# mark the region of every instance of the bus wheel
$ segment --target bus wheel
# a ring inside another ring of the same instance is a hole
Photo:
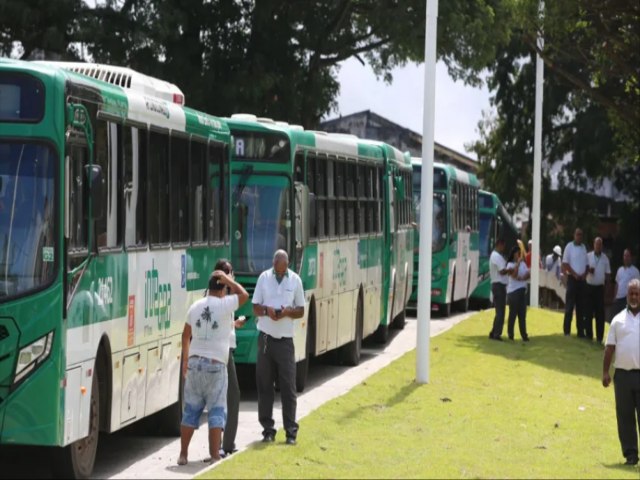
[[[447,303],[442,305],[442,313],[443,317],[447,318],[450,316],[451,312],[451,303]]]
[[[341,362],[349,366],[356,366],[360,363],[361,349],[363,333],[363,318],[362,297],[359,295],[356,316],[355,335],[355,339],[342,347],[341,348],[340,352]]]
[[[305,344],[305,355],[304,359],[296,363],[296,391],[299,393],[303,392],[306,386],[308,375],[311,353],[313,349],[313,334],[315,327],[315,310],[313,307],[309,313],[309,319],[307,329],[307,334]]]
[[[88,478],[92,473],[96,456],[99,434],[99,414],[100,400],[98,376],[98,369],[94,368],[93,374],[90,405],[89,431],[88,436],[62,448],[56,448],[53,455],[53,472],[55,477],[60,478],[70,478],[75,479],[84,478]]]
[[[374,333],[374,339],[376,343],[383,344],[387,343],[387,342],[389,338],[389,325],[384,325],[380,324]]]
[[[400,330],[404,329],[406,322],[406,298],[408,286],[408,276],[405,282],[405,302],[403,302],[403,309],[394,319],[392,323],[392,327]]]
[[[406,309],[403,309],[394,319],[392,323],[392,327],[396,329],[404,329],[406,322]]]

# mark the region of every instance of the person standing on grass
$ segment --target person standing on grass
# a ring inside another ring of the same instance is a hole
[[[603,242],[601,237],[596,237],[594,241],[594,247],[593,251],[588,253],[588,264],[586,282],[586,294],[585,331],[585,335],[589,340],[593,340],[593,319],[595,316],[596,332],[596,340],[600,345],[603,340],[605,316],[604,302],[605,286],[609,283],[611,274],[609,259],[602,251]]]
[[[632,263],[631,249],[626,248],[623,253],[623,265],[618,268],[615,279],[616,287],[616,292],[614,304],[614,315],[620,312],[626,307],[627,295],[627,286],[632,279],[640,279],[640,273],[636,267]]]
[[[182,373],[185,378],[183,396],[184,405],[181,426],[181,446],[177,465],[186,465],[188,461],[188,448],[194,432],[199,426],[201,415],[206,407],[208,413],[209,441],[210,458],[204,461],[214,462],[220,459],[221,435],[226,423],[228,376],[226,366],[229,355],[229,344],[231,331],[234,327],[233,312],[248,300],[249,296],[246,290],[232,278],[230,266],[227,260],[219,260],[209,279],[207,296],[197,301],[189,308],[182,336]],[[229,287],[231,294],[226,294]]]
[[[259,332],[256,365],[256,379],[258,395],[258,411],[259,421],[263,428],[263,442],[274,442],[276,433],[273,417],[274,385],[277,376],[281,395],[283,420],[287,445],[295,445],[298,431],[296,420],[296,365],[293,339],[294,333],[294,320],[304,317],[305,305],[304,293],[301,279],[297,274],[288,268],[289,260],[287,252],[283,250],[276,250],[273,259],[273,267],[261,273],[257,281],[252,301],[254,314],[257,319],[257,328]]]
[[[574,307],[575,307],[576,317],[577,336],[580,338],[585,338],[584,324],[586,283],[585,282],[587,271],[587,251],[585,246],[582,241],[583,237],[583,233],[580,228],[576,228],[574,234],[574,240],[566,245],[563,256],[562,267],[567,279],[565,302],[565,309],[563,330],[566,337],[570,335]]]
[[[627,307],[613,318],[607,338],[603,362],[603,370],[602,383],[605,388],[609,386],[611,382],[609,371],[612,359],[615,355],[614,391],[615,396],[618,433],[623,455],[626,459],[625,465],[637,465],[639,460],[638,452],[638,433],[640,429],[640,280],[634,279],[629,282],[627,292]]]
[[[490,257],[490,268],[491,288],[495,310],[495,315],[492,329],[489,334],[489,339],[502,341],[501,337],[503,329],[506,305],[506,299],[507,295],[506,290],[508,282],[508,275],[507,263],[504,257],[504,252],[506,245],[506,240],[501,236],[496,242],[495,248]]]
[[[518,322],[520,334],[524,342],[530,341],[526,328],[526,312],[527,308],[525,295],[526,295],[527,280],[529,279],[530,272],[526,265],[524,258],[521,257],[520,247],[514,246],[510,253],[507,268],[510,272],[506,289],[509,308],[508,327],[508,335],[510,340],[514,340],[514,328],[516,316],[518,317]]]

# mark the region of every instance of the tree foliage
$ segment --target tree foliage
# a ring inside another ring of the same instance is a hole
[[[77,56],[77,44],[95,61],[125,65],[178,84],[185,92],[189,105],[220,115],[243,111],[315,126],[321,117],[336,107],[335,101],[339,88],[336,78],[340,62],[352,57],[369,64],[377,75],[390,82],[392,68],[407,62],[421,62],[424,54],[425,4],[424,0],[297,0],[101,0],[96,6],[78,5],[81,0],[39,0],[32,12],[18,0],[7,0],[14,11],[29,18],[42,5],[58,14],[51,26],[61,40],[52,41],[38,29],[28,30],[29,24],[12,15],[4,15],[0,47],[5,55],[12,51],[14,42],[23,42],[25,59],[34,48],[44,49],[48,55]],[[513,10],[511,0],[450,0],[439,5],[438,55],[446,62],[454,76],[472,83],[479,82],[479,73],[495,55],[497,46],[507,42]]]
[[[544,19],[539,21],[537,1],[522,1],[508,46],[501,49],[489,68],[488,85],[491,90],[495,116],[487,115],[480,123],[480,139],[473,147],[478,156],[487,188],[494,190],[513,208],[531,207],[535,87],[535,53],[541,53],[545,66],[543,117],[543,135],[542,232],[552,232],[555,225],[572,225],[595,226],[598,215],[596,202],[575,193],[577,189],[593,192],[604,178],[617,180],[616,186],[631,199],[631,219],[640,202],[640,82],[640,3],[614,0],[559,0],[545,3]],[[544,32],[544,48],[538,48],[535,37]],[[558,187],[551,192],[552,182]]]

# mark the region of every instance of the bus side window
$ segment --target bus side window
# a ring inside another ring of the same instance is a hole
[[[188,190],[189,184],[188,170],[189,166],[189,142],[183,135],[174,133],[171,136],[170,181],[170,234],[172,243],[183,244],[189,242],[189,194]]]
[[[209,171],[208,175],[209,181],[209,191],[207,208],[209,212],[208,216],[209,228],[209,242],[220,242],[224,240],[225,236],[225,230],[224,226],[225,216],[223,215],[224,203],[223,164],[225,150],[222,144],[214,142],[209,144]]]
[[[68,210],[69,239],[68,242],[69,250],[74,251],[83,251],[87,249],[87,232],[88,232],[85,209],[84,198],[86,192],[84,167],[88,162],[88,149],[84,146],[72,144],[67,144],[68,154],[68,188],[69,201]]]
[[[105,215],[96,220],[96,242],[98,249],[112,249],[121,246],[120,228],[122,217],[122,203],[123,197],[119,194],[122,190],[121,181],[123,166],[123,152],[122,125],[97,119],[95,137],[95,162],[102,167],[104,185],[102,202],[105,206]]]
[[[135,127],[124,127],[124,161],[123,194],[125,222],[124,231],[126,247],[140,247],[145,245],[147,240],[146,227],[146,221],[147,141],[147,130]]]
[[[189,190],[190,200],[189,202],[192,208],[191,219],[191,240],[196,243],[202,243],[207,241],[208,227],[208,218],[206,214],[206,185],[207,173],[206,169],[207,165],[206,158],[206,143],[194,137],[191,143],[190,170],[190,186]]]
[[[295,156],[294,173],[294,182],[304,182],[305,177],[304,172],[304,152],[297,152]]]
[[[170,242],[169,215],[169,160],[168,156],[169,148],[169,138],[167,134],[152,130],[149,135],[148,184],[148,204],[149,240],[151,245],[165,245]]]

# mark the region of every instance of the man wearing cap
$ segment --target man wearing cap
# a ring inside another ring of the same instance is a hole
[[[576,319],[577,335],[580,339],[585,337],[584,322],[586,283],[585,281],[587,273],[587,251],[585,246],[582,241],[583,233],[580,228],[576,228],[574,234],[574,240],[566,245],[564,252],[562,263],[563,272],[567,275],[567,284],[565,302],[565,310],[563,330],[566,337],[570,335],[574,306],[576,313]]]
[[[615,354],[615,362],[614,387],[618,433],[623,455],[626,459],[625,465],[633,466],[638,464],[638,430],[640,430],[640,286],[640,280],[634,279],[628,283],[627,298],[627,307],[615,316],[612,321],[607,338],[603,362],[602,385],[607,388],[611,382],[609,371],[612,359]]]
[[[598,343],[602,343],[604,332],[604,321],[605,317],[604,304],[604,298],[605,286],[610,280],[611,272],[609,259],[602,251],[603,242],[601,237],[596,237],[594,241],[594,247],[593,251],[588,253],[587,257],[586,298],[586,310],[584,326],[586,338],[592,340],[593,338],[593,319],[595,315],[596,329],[596,339]]]
[[[561,262],[562,250],[560,245],[556,245],[553,249],[552,253],[546,256],[545,261],[545,267],[547,271],[553,272],[556,276],[556,278],[560,279],[561,269]]]

